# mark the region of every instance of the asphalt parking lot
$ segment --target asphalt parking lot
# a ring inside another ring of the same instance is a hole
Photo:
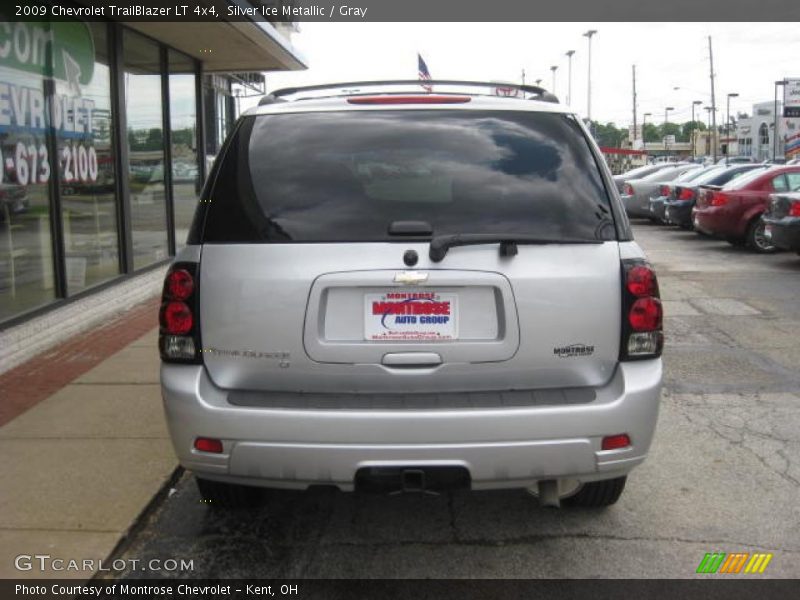
[[[191,475],[185,474],[144,520],[116,557],[194,559],[194,572],[161,575],[185,577],[334,578],[462,578],[610,577],[691,578],[706,552],[768,552],[774,555],[764,574],[746,577],[800,577],[800,257],[790,253],[762,256],[684,231],[636,222],[635,233],[659,273],[666,314],[665,387],[657,434],[649,459],[630,476],[625,493],[616,505],[606,510],[543,509],[525,491],[461,492],[439,495],[353,495],[325,489],[302,492],[270,492],[260,508],[226,513],[201,502]],[[153,577],[161,574],[130,572],[129,577]]]

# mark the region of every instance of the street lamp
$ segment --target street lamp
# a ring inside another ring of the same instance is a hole
[[[591,85],[592,81],[591,74],[591,42],[592,36],[596,34],[598,30],[589,30],[582,34],[582,35],[588,39],[588,75],[587,98],[587,119],[589,122],[590,133],[592,131],[591,110]]]
[[[730,99],[733,97],[737,97],[740,95],[737,93],[728,93],[727,96],[726,119],[726,143],[725,164],[727,165],[729,161],[730,149]]]
[[[558,66],[555,65],[550,67],[550,69],[552,72],[552,88],[553,94],[556,94],[556,73]]]
[[[701,105],[703,101],[695,100],[692,103],[691,111],[692,109],[692,123],[690,132],[691,138],[691,143],[692,159],[694,160],[696,157],[696,140],[695,131],[696,127],[695,118],[695,106]]]
[[[535,82],[537,86],[537,87],[541,85],[542,79],[536,79]]]
[[[784,79],[785,80],[775,81],[775,95],[773,117],[773,160],[775,160],[777,153],[778,123],[777,117],[778,103],[778,86],[785,86],[788,82]]]
[[[646,147],[645,126],[647,117],[652,116],[652,113],[647,112],[643,114],[642,125],[642,133],[643,149],[646,153]]]
[[[572,97],[571,94],[572,66],[572,57],[576,51],[570,50],[565,53],[568,58],[568,81],[567,104],[568,106],[571,105],[571,101]]]
[[[667,133],[666,134],[667,129],[666,126],[668,122],[668,112],[674,110],[674,107],[666,107],[664,112],[665,116],[663,133],[664,131],[664,143],[665,155],[668,159]]]

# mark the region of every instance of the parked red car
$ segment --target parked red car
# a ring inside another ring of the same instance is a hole
[[[726,239],[734,245],[745,244],[754,251],[763,253],[772,252],[777,249],[764,232],[764,224],[761,218],[767,207],[771,194],[777,192],[800,191],[800,166],[789,166],[781,165],[765,170],[759,170],[736,178],[721,188],[701,187],[692,216],[695,229],[703,233]]]

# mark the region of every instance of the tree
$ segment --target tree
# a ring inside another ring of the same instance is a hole
[[[615,124],[609,122],[604,125],[598,122],[593,121],[591,129],[597,142],[600,146],[617,148],[621,146],[622,142],[627,138],[628,134],[627,129],[623,129],[617,128]]]
[[[661,141],[659,130],[658,126],[652,123],[645,123],[644,128],[643,135],[645,142],[656,142]]]
[[[682,137],[684,140],[691,141],[691,133],[693,130],[704,131],[706,130],[706,126],[703,122],[699,121],[689,121],[684,123],[682,129]]]

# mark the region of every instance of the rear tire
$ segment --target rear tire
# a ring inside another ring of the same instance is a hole
[[[760,217],[751,222],[748,228],[746,238],[746,244],[748,248],[758,253],[766,254],[775,252],[779,249],[766,238],[764,230],[765,226]]]
[[[618,478],[585,483],[583,485],[577,493],[561,501],[563,505],[568,507],[597,508],[609,506],[617,502],[624,489],[626,482],[626,476]]]
[[[196,483],[203,502],[209,504],[212,509],[216,508],[228,509],[251,508],[257,506],[261,498],[260,489],[242,485],[225,483],[203,479],[197,477]]]

